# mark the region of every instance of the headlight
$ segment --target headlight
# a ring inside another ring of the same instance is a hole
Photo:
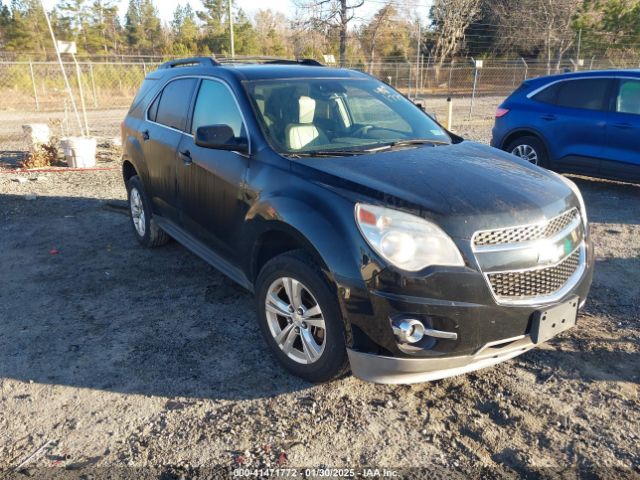
[[[356,222],[367,243],[382,257],[398,268],[409,271],[418,271],[430,265],[455,266],[464,266],[464,261],[458,249],[449,236],[434,224],[416,216],[387,208],[363,204],[356,204],[355,209]]]
[[[586,209],[583,197],[577,185],[573,181],[562,175],[556,173],[557,176],[571,189],[578,199],[579,203],[580,210],[585,228],[588,226],[588,221]]]

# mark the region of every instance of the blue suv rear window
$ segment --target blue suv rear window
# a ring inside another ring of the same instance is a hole
[[[555,104],[557,96],[558,91],[561,84],[557,83],[548,87],[537,94],[533,98],[538,101],[545,103]]]
[[[567,108],[571,108],[593,110],[608,110],[609,89],[611,84],[611,79],[601,78],[595,78],[592,79],[565,80],[549,86],[534,96],[535,100]]]

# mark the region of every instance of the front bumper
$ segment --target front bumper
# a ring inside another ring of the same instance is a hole
[[[517,356],[529,350],[535,346],[530,337],[526,335],[487,344],[474,355],[469,355],[440,358],[400,358],[363,353],[348,349],[348,354],[353,375],[363,380],[383,384],[409,384],[436,380],[470,372],[475,370],[494,365]]]
[[[534,319],[539,311],[563,304],[573,297],[578,297],[581,308],[587,297],[592,280],[594,259],[592,243],[587,239],[586,266],[581,277],[571,290],[554,302],[528,305],[499,305],[493,300],[482,275],[477,272],[461,271],[455,273],[448,271],[435,272],[428,276],[395,280],[381,272],[376,278],[378,289],[369,288],[357,296],[353,289],[348,315],[352,329],[361,335],[354,335],[348,354],[353,375],[364,380],[379,383],[414,383],[440,379],[491,366],[519,355],[535,347],[531,335]],[[399,316],[421,320],[426,328],[457,334],[455,339],[425,337],[424,341],[408,349],[397,341],[390,326],[391,319]],[[446,301],[435,298],[443,291],[457,297]],[[390,285],[398,285],[396,292],[391,293]],[[364,309],[363,305],[371,305],[371,309]]]

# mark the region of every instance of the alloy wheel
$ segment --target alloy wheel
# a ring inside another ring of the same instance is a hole
[[[326,329],[323,314],[317,301],[309,290],[302,282],[290,277],[282,277],[275,280],[268,289],[265,301],[266,317],[269,330],[280,349],[293,361],[303,364],[312,364],[320,358],[324,350],[326,342]]]
[[[538,155],[535,149],[529,145],[523,144],[524,145],[519,145],[514,148],[511,153],[515,155],[536,165],[537,165],[539,160]]]
[[[131,188],[130,197],[130,206],[131,214],[134,226],[137,232],[140,237],[144,237],[146,228],[145,223],[145,216],[144,207],[141,195],[137,188]]]

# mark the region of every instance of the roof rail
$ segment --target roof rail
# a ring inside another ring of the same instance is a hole
[[[158,69],[169,69],[178,67],[199,66],[219,66],[223,64],[235,64],[239,63],[258,64],[289,65],[325,66],[314,59],[301,58],[303,59],[288,59],[275,57],[259,56],[243,56],[216,58],[203,56],[199,57],[192,57],[168,61],[160,65]]]
[[[297,65],[320,66],[324,65],[313,59],[288,59],[276,57],[262,56],[236,56],[234,57],[229,57],[217,58],[216,61],[221,64],[228,63],[245,63],[268,64]]]
[[[218,66],[221,64],[212,57],[193,57],[175,60],[168,61],[162,64],[157,68],[161,69],[168,69],[177,67],[190,66]]]
[[[277,64],[296,64],[312,66],[325,66],[318,61],[314,59],[304,58],[293,60],[281,59],[277,59],[266,63]]]

